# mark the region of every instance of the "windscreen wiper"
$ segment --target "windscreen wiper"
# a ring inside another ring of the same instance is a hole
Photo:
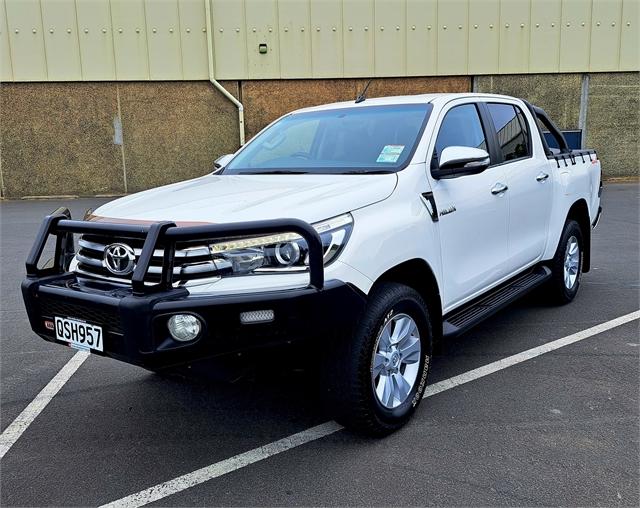
[[[337,173],[338,174],[391,174],[395,172],[391,170],[351,170],[353,171],[348,171]]]
[[[308,171],[294,170],[277,170],[269,171],[265,170],[265,171],[254,172],[254,171],[239,172],[239,174],[244,175],[255,175],[276,174],[308,174]]]

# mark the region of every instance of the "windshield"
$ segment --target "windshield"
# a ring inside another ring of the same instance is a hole
[[[407,165],[417,145],[423,128],[432,109],[432,105],[424,103],[344,108],[291,114],[278,121],[251,141],[224,169],[225,174],[309,173],[328,173],[337,174],[395,172]]]

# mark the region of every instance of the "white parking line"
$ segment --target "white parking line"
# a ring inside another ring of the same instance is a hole
[[[334,433],[342,429],[341,425],[331,421],[311,428],[266,445],[248,451],[170,480],[102,506],[102,508],[136,508],[159,500],[252,464]],[[640,310],[631,313],[565,337],[491,363],[484,366],[436,383],[427,387],[424,397],[429,397],[549,352],[580,341],[635,320],[640,319]]]
[[[47,405],[88,357],[90,353],[82,351],[78,351],[61,369],[54,377],[27,406],[11,424],[4,430],[0,436],[0,458],[1,460],[4,456]]]
[[[580,341],[611,329],[635,320],[640,319],[640,311],[636,311],[609,321],[596,325],[592,327],[565,337],[499,360],[478,368],[428,386],[425,390],[424,397],[428,397],[463,384],[488,375],[511,366],[563,347]]]

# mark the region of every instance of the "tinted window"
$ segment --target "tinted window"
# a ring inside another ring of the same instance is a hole
[[[409,160],[418,142],[422,128],[432,108],[431,104],[403,104],[384,106],[364,106],[299,113],[286,116],[256,137],[225,167],[224,174],[288,172],[301,173],[336,173],[385,172],[398,170]]]
[[[487,151],[486,140],[477,109],[474,104],[465,104],[453,108],[447,112],[440,127],[436,141],[436,150],[433,158],[438,160],[443,149],[450,146],[461,146],[479,148]]]
[[[492,120],[496,130],[499,144],[505,161],[512,160],[530,155],[529,138],[526,121],[520,109],[508,104],[500,104],[490,103],[488,106]]]

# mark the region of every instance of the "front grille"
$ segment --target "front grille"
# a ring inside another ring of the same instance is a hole
[[[76,272],[80,275],[100,278],[123,283],[131,283],[132,272],[127,275],[115,275],[106,268],[104,261],[105,250],[111,243],[124,243],[134,250],[136,264],[140,256],[144,243],[143,239],[128,238],[91,235],[82,235],[78,243],[79,249],[76,255],[77,265]],[[173,281],[175,285],[192,280],[216,277],[218,270],[211,256],[209,246],[203,245],[176,244],[173,273]],[[160,282],[161,277],[164,249],[162,245],[158,245],[153,256],[145,279],[145,283],[154,284]]]
[[[107,331],[114,334],[122,335],[122,328],[119,315],[116,309],[102,308],[98,308],[83,304],[70,302],[51,298],[47,296],[41,295],[39,301],[42,316],[53,319],[55,316],[81,319],[91,324],[96,324],[101,326]]]

